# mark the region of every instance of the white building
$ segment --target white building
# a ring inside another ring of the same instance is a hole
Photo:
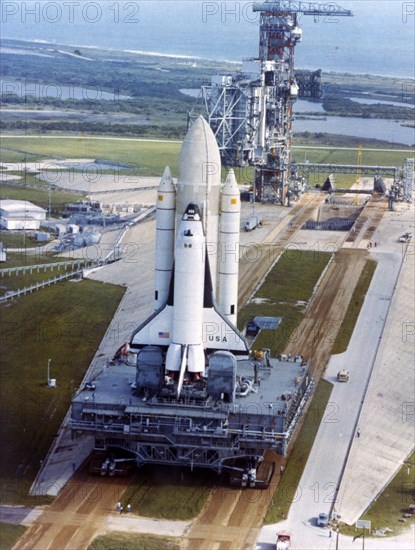
[[[4,199],[6,200],[0,200],[0,227],[4,229],[13,230],[38,230],[42,221],[46,219],[46,210],[28,201],[14,200]]]

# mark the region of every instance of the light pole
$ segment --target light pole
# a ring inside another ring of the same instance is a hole
[[[50,230],[51,212],[51,182],[49,182],[48,197],[48,212],[49,228]]]
[[[50,366],[51,360],[49,357],[47,367],[47,385],[50,386]]]

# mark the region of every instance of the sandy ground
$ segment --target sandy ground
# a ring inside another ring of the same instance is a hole
[[[86,550],[94,537],[106,526],[109,514],[114,511],[116,502],[120,499],[128,484],[127,479],[91,477],[85,468],[75,474],[75,475],[54,501],[32,525],[14,547],[14,550]]]

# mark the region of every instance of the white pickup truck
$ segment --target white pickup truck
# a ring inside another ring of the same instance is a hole
[[[292,536],[290,532],[288,531],[280,531],[277,535],[276,546],[276,550],[289,550],[291,547]]]

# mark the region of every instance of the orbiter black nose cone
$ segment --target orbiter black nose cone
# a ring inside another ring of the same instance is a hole
[[[195,204],[193,203],[189,203],[187,207],[183,216],[184,221],[185,220],[191,220],[200,221],[201,218],[200,215],[199,207]]]

